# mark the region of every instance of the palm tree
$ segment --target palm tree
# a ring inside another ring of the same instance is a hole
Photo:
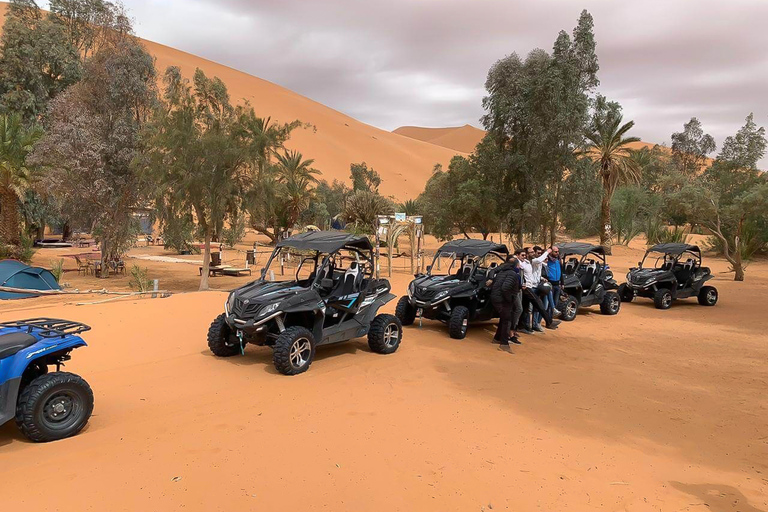
[[[26,160],[36,141],[40,138],[42,131],[36,127],[28,128],[24,126],[21,116],[17,114],[5,115],[0,116],[0,236],[4,243],[19,244],[21,232],[20,226],[19,201],[23,200],[33,178],[33,169],[26,164]]]
[[[314,195],[314,186],[318,181],[316,175],[321,173],[312,167],[313,159],[304,160],[302,154],[297,151],[286,151],[285,153],[276,155],[275,171],[278,181],[284,185],[286,194],[284,206],[286,227],[293,227],[302,212],[308,208]]]
[[[612,234],[611,215],[611,201],[614,193],[619,185],[638,181],[641,173],[639,166],[632,158],[630,144],[641,141],[638,137],[627,137],[623,136],[634,126],[634,120],[622,124],[622,116],[616,115],[600,120],[586,135],[587,140],[592,144],[584,153],[597,162],[599,167],[598,173],[603,187],[603,194],[601,206],[601,227],[600,240],[607,253],[611,253]]]

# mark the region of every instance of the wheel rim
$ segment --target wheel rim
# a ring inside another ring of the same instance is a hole
[[[48,429],[55,430],[64,430],[69,428],[79,421],[83,408],[77,395],[69,391],[58,391],[45,401],[42,410],[41,421]]]
[[[467,331],[468,327],[468,319],[466,318],[465,317],[462,321],[461,331],[464,335]]]
[[[709,290],[706,296],[707,301],[709,304],[713,304],[716,302],[717,298],[717,292],[714,290]]]
[[[667,293],[665,293],[662,298],[662,303],[665,308],[670,306],[672,301],[672,299],[671,294]]]
[[[391,348],[397,344],[399,337],[399,329],[396,324],[392,323],[392,324],[387,325],[384,331],[384,341],[386,346]]]
[[[620,306],[620,298],[616,296],[615,296],[613,297],[612,297],[610,305],[611,311],[616,312],[619,310]]]
[[[575,301],[569,301],[566,309],[566,313],[569,318],[577,313],[576,312],[577,307]]]
[[[311,342],[306,338],[300,338],[295,340],[291,346],[290,355],[290,359],[291,363],[294,368],[301,368],[307,363],[311,355]]]

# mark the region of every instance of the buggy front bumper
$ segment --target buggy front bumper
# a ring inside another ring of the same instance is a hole
[[[427,318],[439,318],[450,313],[451,309],[449,304],[450,296],[446,296],[435,301],[421,300],[416,297],[411,297],[411,302],[412,306],[421,311],[421,315]]]

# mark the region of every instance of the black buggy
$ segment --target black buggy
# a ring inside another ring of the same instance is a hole
[[[373,278],[374,261],[373,248],[368,238],[341,232],[307,232],[278,242],[259,279],[233,291],[226,300],[225,311],[214,320],[208,332],[208,346],[215,355],[225,357],[242,355],[247,343],[272,347],[274,367],[286,376],[305,372],[312,363],[318,346],[341,342],[367,335],[370,348],[376,353],[389,354],[396,351],[402,339],[402,325],[394,315],[377,314],[380,307],[394,298],[388,280]],[[266,277],[273,262],[283,257],[297,254],[301,259],[293,279],[279,282],[266,281]]]
[[[681,243],[666,243],[653,246],[647,250],[643,259],[635,268],[630,269],[627,275],[627,282],[619,287],[619,293],[623,301],[630,302],[637,296],[653,299],[656,309],[669,309],[674,300],[693,297],[697,297],[699,304],[706,306],[714,306],[718,300],[718,292],[714,286],[704,286],[705,282],[713,278],[710,269],[702,266],[701,250],[698,246]],[[655,258],[654,268],[643,267],[649,258]]]
[[[605,250],[602,246],[585,243],[567,243],[559,246],[563,267],[561,287],[561,295],[558,308],[561,312],[561,320],[570,321],[574,319],[580,307],[599,305],[601,313],[605,315],[615,315],[620,311],[621,301],[617,291],[618,285],[606,260]]]
[[[396,315],[404,325],[412,325],[417,316],[442,321],[448,325],[450,337],[462,340],[466,335],[469,321],[488,321],[499,316],[490,302],[490,289],[485,282],[494,277],[495,269],[506,260],[509,251],[505,245],[482,240],[463,239],[445,243],[437,252],[432,264],[428,266],[426,274],[418,274],[408,287],[408,296],[401,297],[396,308]],[[436,275],[432,273],[436,264],[440,258],[451,258],[445,274]]]

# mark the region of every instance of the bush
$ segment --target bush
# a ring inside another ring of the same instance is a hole
[[[227,247],[233,247],[243,239],[245,235],[245,220],[243,216],[239,216],[232,225],[222,230],[221,236],[221,240]]]
[[[60,260],[53,262],[51,266],[51,272],[55,279],[57,283],[61,283],[61,278],[63,274],[63,266],[64,262],[62,258]]]
[[[142,268],[135,264],[131,267],[130,272],[131,278],[128,285],[133,289],[142,292],[150,291],[153,287],[153,281],[147,277],[148,271],[146,268]]]
[[[633,239],[642,232],[642,227],[639,220],[641,212],[647,202],[647,193],[639,186],[633,185],[619,188],[614,195],[612,201],[612,220],[618,243],[626,245]]]
[[[165,219],[162,234],[164,247],[173,249],[179,253],[186,252],[197,252],[191,243],[194,241],[195,228],[195,224],[190,215],[184,215],[180,217],[170,217]]]
[[[671,229],[656,218],[651,218],[646,226],[646,233],[648,244],[653,245],[663,243],[686,243],[688,236],[688,234],[685,227],[675,226]]]
[[[750,260],[758,253],[766,250],[768,247],[759,229],[751,223],[745,223],[742,230],[740,251],[742,261],[746,261]],[[723,255],[724,251],[724,247],[721,239],[711,235],[707,240],[707,248],[714,251],[719,255]]]

